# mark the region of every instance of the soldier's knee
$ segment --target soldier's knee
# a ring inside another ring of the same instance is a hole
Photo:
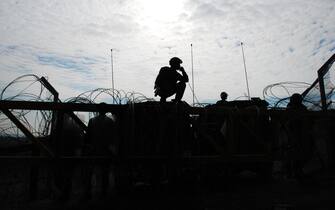
[[[184,82],[179,82],[178,84],[177,82],[177,87],[184,89],[186,88],[186,83]]]

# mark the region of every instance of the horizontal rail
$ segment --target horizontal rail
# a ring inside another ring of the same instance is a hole
[[[126,107],[126,106],[122,105],[106,104],[102,106],[99,105],[101,104],[91,104],[75,103],[45,102],[20,101],[7,101],[4,100],[0,101],[0,110],[7,109],[13,109],[34,110],[50,110],[71,111],[96,112],[99,110],[106,111],[120,111]]]
[[[272,159],[267,155],[235,155],[224,157],[226,156],[217,156],[219,155],[207,156],[183,156],[176,157],[166,156],[149,156],[141,155],[143,156],[136,155],[138,156],[130,156],[121,158],[119,157],[97,156],[93,156],[69,157],[71,156],[54,158],[39,156],[0,156],[0,163],[3,164],[7,163],[14,164],[52,164],[61,163],[70,164],[74,164],[87,165],[99,163],[113,163],[117,164],[134,163],[163,163],[174,162],[178,164],[197,164],[218,163],[222,164],[237,163],[245,164],[246,163],[271,163]]]
[[[39,102],[25,101],[10,101],[2,100],[0,103],[0,110],[11,109],[34,110],[52,110],[71,111],[94,112],[102,111],[111,112],[115,112],[115,113],[127,110],[129,107],[129,105],[125,105],[105,104],[101,106],[100,104],[94,104],[72,103]],[[231,114],[235,115],[236,114],[240,115],[253,116],[265,115],[274,116],[279,116],[297,114],[301,114],[305,116],[316,117],[335,117],[335,110],[319,111],[306,111],[288,110],[282,109],[278,110],[274,109],[267,109],[245,108],[241,109],[229,108],[222,106],[215,106],[209,108],[191,107],[183,108],[190,114],[200,114],[205,113],[209,114],[214,113],[219,116],[222,115]],[[150,107],[159,107],[160,105],[158,101],[157,104],[141,104],[139,105]],[[171,104],[167,104],[167,106],[176,106]]]

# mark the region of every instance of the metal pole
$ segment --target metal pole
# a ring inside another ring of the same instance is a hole
[[[241,45],[243,60],[245,73],[246,83],[248,95],[248,99],[251,100],[250,96],[250,92],[249,88],[248,79],[246,67],[244,52],[243,47],[243,42],[241,42]]]
[[[191,61],[192,75],[192,87],[193,101],[193,107],[195,103],[195,99],[194,86],[194,72],[193,57],[193,46],[191,43]]]
[[[320,90],[321,100],[322,109],[323,111],[327,110],[327,101],[325,91],[324,79],[324,75],[319,71],[318,72],[318,78]]]
[[[113,98],[113,104],[114,102],[114,79],[113,64],[113,51],[111,48],[111,66],[112,80],[112,86],[113,96],[112,94]]]

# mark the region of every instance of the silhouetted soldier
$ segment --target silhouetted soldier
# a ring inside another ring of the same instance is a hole
[[[182,60],[177,57],[174,57],[169,60],[170,67],[165,66],[161,68],[159,73],[155,81],[155,96],[159,95],[161,97],[160,101],[165,102],[167,98],[173,95],[174,94],[176,94],[175,98],[175,102],[179,102],[182,98],[186,87],[186,83],[189,81],[188,76],[185,71],[183,67],[181,66]],[[182,74],[178,73],[177,70],[181,72]]]
[[[88,146],[88,151],[89,155],[96,156],[104,156],[106,157],[111,156],[115,156],[117,153],[117,137],[114,120],[110,117],[106,115],[105,107],[106,103],[99,104],[99,115],[89,120],[88,126],[88,130],[86,138],[86,143]],[[101,174],[101,196],[106,196],[109,184],[109,180],[110,164],[106,163],[100,164],[99,167]],[[94,167],[90,167],[88,171],[88,176],[86,194],[86,198],[90,198],[91,194],[92,186],[91,187],[92,176],[94,171]]]
[[[77,156],[81,147],[84,136],[84,132],[74,120],[67,114],[63,114],[63,122],[61,134],[58,140],[58,155],[65,157]],[[70,197],[72,189],[72,186],[74,169],[73,165],[65,162],[60,162],[60,166],[56,168],[55,175],[55,182],[56,186],[60,189],[61,193],[59,199],[63,201],[67,201]]]
[[[294,110],[307,110],[306,106],[302,104],[303,99],[301,95],[298,93],[294,93],[290,98],[290,100],[287,106],[287,109]]]
[[[303,111],[307,110],[306,106],[302,104],[303,98],[299,93],[295,93],[290,97],[290,101],[287,106],[287,110],[292,110],[294,113],[290,113],[288,121],[287,120],[286,125],[288,132],[288,143],[290,148],[288,155],[288,176],[294,176],[299,179],[302,178],[303,172],[302,168],[306,158],[306,153],[308,156],[310,151],[312,143],[310,136],[305,134],[309,131],[310,124],[306,118],[300,113],[294,111]]]
[[[227,104],[227,100],[228,94],[225,92],[221,92],[220,96],[221,98],[221,100],[217,101],[216,104],[219,105],[223,105]]]

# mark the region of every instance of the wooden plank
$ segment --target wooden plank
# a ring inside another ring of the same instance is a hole
[[[42,143],[30,133],[30,131],[16,118],[9,110],[5,109],[2,110],[5,115],[21,130],[25,136],[35,144],[36,144],[41,151],[43,153],[47,155],[48,156],[53,157],[54,155],[52,151],[46,146]]]
[[[214,113],[219,115],[234,114],[256,116],[260,114],[263,115],[276,116],[298,114],[302,114],[306,116],[317,117],[323,117],[328,116],[335,117],[335,110],[327,110],[327,112],[319,111],[292,111],[280,109],[273,109],[269,110],[261,109],[257,111],[250,109],[235,109],[222,107],[210,108],[189,107],[187,110],[190,114],[202,114],[206,112]],[[3,99],[0,103],[0,110],[7,109],[12,109],[35,110],[51,110],[72,111],[93,112],[97,112],[99,109],[99,104],[92,104],[70,103],[41,102],[23,101],[5,101]],[[128,110],[129,105],[125,105],[105,104],[101,110],[116,113]],[[156,106],[159,106],[159,103],[157,102]],[[153,106],[152,104],[147,106]]]
[[[101,109],[99,104],[94,104],[72,103],[63,103],[57,102],[59,103],[51,102],[43,102],[21,101],[6,101],[2,100],[1,102],[0,100],[0,110],[7,109],[13,109],[34,110],[50,110],[71,111],[96,112],[99,110],[101,110],[109,112],[118,112],[123,110],[129,106],[126,105],[121,105],[107,104],[103,106]]]

